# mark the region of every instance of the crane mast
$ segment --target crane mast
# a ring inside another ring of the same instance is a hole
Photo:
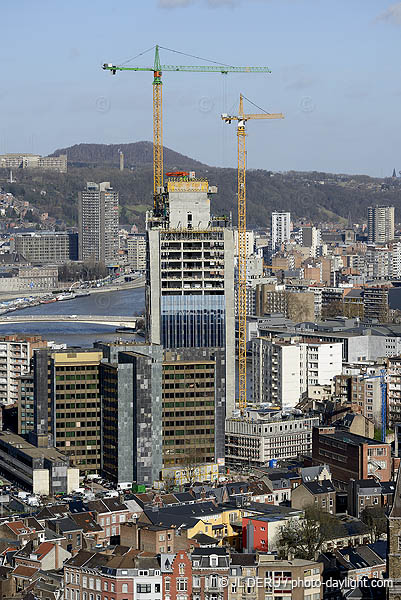
[[[247,403],[247,361],[246,338],[247,310],[246,285],[247,281],[246,265],[247,261],[246,238],[246,133],[245,127],[246,121],[256,119],[280,119],[284,118],[283,113],[273,114],[266,113],[258,114],[245,114],[243,108],[243,95],[241,94],[240,99],[238,115],[234,116],[223,114],[222,119],[227,123],[231,123],[232,119],[237,121],[238,159],[238,335],[238,362],[239,384],[239,395],[238,402],[241,413],[245,410]]]
[[[154,199],[160,191],[163,185],[163,146],[162,113],[162,74],[160,62],[158,45],[156,46],[154,68],[153,91],[153,167]]]
[[[157,198],[163,187],[163,132],[162,109],[162,71],[179,72],[215,72],[226,74],[231,72],[244,73],[270,73],[271,71],[266,67],[247,67],[223,65],[214,64],[216,65],[205,66],[161,65],[160,61],[159,50],[160,46],[156,45],[155,50],[154,64],[153,67],[118,66],[110,63],[103,64],[103,69],[108,70],[115,75],[117,71],[153,71],[153,176],[154,209],[157,207]]]

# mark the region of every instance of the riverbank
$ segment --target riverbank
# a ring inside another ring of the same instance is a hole
[[[36,291],[27,290],[16,292],[0,292],[0,302],[4,302],[10,300],[15,300],[27,297],[36,297],[46,296],[52,294],[60,294],[68,292],[71,286],[66,287],[59,287],[51,289],[34,290]],[[130,282],[122,283],[107,286],[88,288],[84,290],[91,295],[94,294],[106,293],[141,288],[145,286],[145,277],[140,277],[135,280]],[[79,291],[83,291],[82,287]]]

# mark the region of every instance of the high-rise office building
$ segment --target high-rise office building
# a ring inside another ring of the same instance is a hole
[[[394,206],[376,206],[374,207],[368,207],[368,243],[385,244],[394,239]]]
[[[215,453],[217,458],[224,458],[224,422],[225,414],[231,415],[235,402],[235,328],[234,305],[234,236],[231,228],[222,226],[223,220],[213,221],[210,211],[210,195],[217,192],[217,188],[209,185],[208,181],[191,179],[187,177],[174,176],[169,178],[162,192],[157,198],[157,207],[147,218],[148,242],[146,304],[148,337],[153,343],[160,344],[167,350],[176,350],[182,348],[192,348],[197,350],[198,356],[202,358],[202,349],[217,351],[224,348],[224,354],[218,353],[217,359],[223,362],[218,369],[220,378],[215,387],[221,391],[215,399],[216,423]]]
[[[95,473],[100,471],[101,408],[99,371],[103,353],[98,350],[83,350],[68,349],[59,351],[40,350],[34,351],[33,362],[34,388],[34,430],[32,438],[37,446],[53,446],[69,457],[72,465],[79,468],[82,474]]]
[[[289,241],[290,239],[290,231],[291,217],[290,212],[281,212],[273,211],[271,217],[271,241],[272,251],[276,250],[278,246]]]
[[[98,184],[89,181],[85,190],[78,193],[79,245],[79,260],[92,260],[105,263],[112,263],[118,258],[119,244],[118,232],[119,224],[119,193],[111,188],[109,181]]]
[[[162,413],[163,433],[163,463],[165,467],[181,464],[185,465],[203,462],[213,462],[215,455],[215,432],[216,422],[215,399],[218,392],[215,385],[218,378],[216,367],[219,362],[213,352],[205,349],[201,353],[196,349],[183,349],[176,352],[166,351],[163,364],[163,409]]]
[[[102,351],[104,359],[100,367],[100,382],[102,405],[102,431],[101,468],[103,475],[121,487],[131,487],[133,482],[150,486],[159,479],[162,466],[162,363],[163,353],[160,345],[141,343],[98,343],[94,346]]]

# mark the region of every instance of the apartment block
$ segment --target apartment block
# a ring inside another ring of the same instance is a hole
[[[363,290],[363,304],[364,320],[368,319],[377,320],[381,323],[385,323],[389,321],[388,287],[368,287]]]
[[[33,362],[34,388],[34,438],[37,444],[54,446],[69,458],[72,465],[78,467],[82,474],[96,473],[100,472],[101,432],[100,363],[104,355],[98,350],[84,350],[68,349],[60,351],[38,350],[34,353]]]
[[[268,284],[257,284],[255,294],[255,314],[259,316],[263,316],[267,314],[280,313],[297,323],[305,321],[315,321],[315,295],[313,291],[303,290],[305,291],[297,291],[287,290],[283,288],[278,290],[276,285]]]
[[[113,263],[118,258],[119,246],[118,230],[119,226],[119,193],[111,188],[109,182],[103,182],[99,184],[88,182],[85,190],[78,193],[79,251],[79,260],[91,260],[106,263]]]
[[[319,417],[300,417],[278,418],[278,414],[265,417],[251,414],[247,417],[226,419],[226,463],[235,465],[262,466],[271,460],[295,458],[300,455],[311,454],[312,450],[312,428],[318,425]]]
[[[67,172],[67,155],[53,156],[43,157],[39,155],[27,153],[18,154],[19,153],[9,154],[0,155],[0,168],[27,168],[56,171],[63,173]]]
[[[113,344],[97,343],[95,347],[101,349],[105,359],[100,366],[100,384],[102,407],[102,429],[101,468],[103,475],[121,487],[132,487],[132,482],[152,486],[154,481],[159,480],[162,467],[162,349],[159,345],[142,343],[134,344],[122,344]]]
[[[373,421],[378,425],[381,423],[382,413],[382,406],[380,378],[381,366],[370,366],[365,364],[360,365],[356,364],[351,365],[347,364],[343,364],[343,373],[334,377],[334,396],[340,399],[341,404],[349,404],[353,411],[361,414]]]
[[[394,207],[388,206],[377,206],[368,208],[368,243],[385,244],[394,239]]]
[[[281,212],[273,211],[271,217],[271,244],[273,251],[277,249],[280,245],[290,241],[291,216],[289,212]]]
[[[47,232],[41,231],[39,232],[34,232],[14,234],[10,239],[11,251],[21,254],[24,258],[31,262],[52,263],[64,263],[74,259],[71,253],[72,243],[71,236],[75,235],[67,232]]]
[[[38,348],[42,348],[47,347],[47,342],[42,340],[41,336],[25,336],[12,335],[0,337],[0,403],[5,404],[17,403],[19,396],[18,384],[20,376],[28,374],[33,351]]]
[[[315,386],[331,385],[335,376],[342,373],[342,343],[316,342],[304,343],[297,336],[293,338],[274,338],[260,337],[252,340],[252,365],[253,397],[256,402],[270,402],[283,408],[294,408],[299,401],[302,394]]]
[[[390,426],[394,427],[396,423],[401,422],[401,357],[393,357],[387,359],[387,408],[388,412],[387,419]]]
[[[146,268],[146,234],[130,234],[127,238],[127,263],[131,266],[133,270],[144,271]]]

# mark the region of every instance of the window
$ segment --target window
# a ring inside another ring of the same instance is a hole
[[[127,583],[123,583],[122,586],[122,592],[124,593],[128,593],[128,585]]]
[[[232,593],[236,593],[237,591],[237,582],[235,581],[231,583],[231,591]]]
[[[151,584],[137,584],[137,593],[151,593]]]
[[[69,590],[67,587],[65,590],[65,596],[66,600],[69,600]]]
[[[179,566],[179,573],[180,575],[184,575],[185,573],[185,565],[184,563],[180,563]]]
[[[120,523],[126,522],[125,521],[125,515],[123,514],[121,514],[119,519]]]
[[[71,573],[71,583],[74,584],[75,582],[75,573]]]
[[[218,565],[218,560],[217,556],[212,556],[211,555],[210,560],[211,567],[217,567]]]
[[[114,592],[115,592],[115,584],[113,583],[111,583],[111,591]]]
[[[168,592],[170,591],[170,580],[171,579],[167,578],[165,580],[165,591]]]
[[[65,582],[68,583],[69,583],[70,579],[70,574],[71,573],[67,572],[65,574]]]
[[[104,582],[104,591],[108,591],[108,582]]]
[[[116,523],[117,521],[117,515],[113,514],[112,517],[112,523]]]
[[[177,591],[187,591],[187,579],[181,578],[182,579],[177,579]]]
[[[401,551],[401,536],[398,536],[398,551]]]
[[[89,578],[89,587],[90,589],[94,589],[94,578]],[[93,600],[93,598],[90,599]]]
[[[198,588],[200,587],[200,577],[198,576],[193,576],[193,587]]]
[[[101,581],[102,580],[98,579],[96,581],[96,590],[101,591]]]
[[[165,541],[165,536],[163,535],[159,535],[159,541]]]
[[[161,589],[161,585],[159,584],[155,584],[155,593],[160,593]]]

